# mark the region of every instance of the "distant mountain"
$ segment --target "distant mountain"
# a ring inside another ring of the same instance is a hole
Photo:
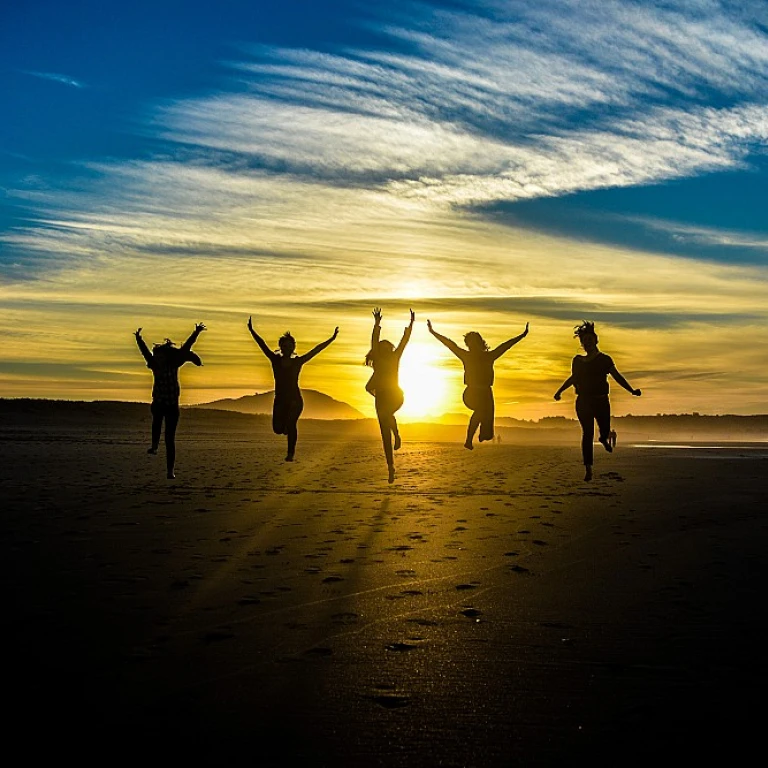
[[[366,418],[362,413],[346,403],[336,400],[325,394],[311,389],[301,389],[304,402],[303,418],[334,420],[343,419],[362,419]],[[192,406],[198,408],[233,411],[250,414],[271,414],[274,398],[274,391],[269,391],[232,399],[224,399]]]

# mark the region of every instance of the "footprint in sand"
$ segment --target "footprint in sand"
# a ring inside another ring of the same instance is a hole
[[[238,601],[238,605],[255,605],[260,603],[261,601],[259,597],[249,595],[242,598]]]
[[[413,644],[401,642],[396,642],[385,646],[386,650],[394,652],[407,652],[415,649],[419,646]]]
[[[417,618],[410,618],[406,619],[406,622],[415,624],[419,626],[426,627],[434,627],[439,626],[439,622],[431,619],[421,618],[415,617]]]
[[[518,573],[530,573],[529,569],[524,567],[517,564],[510,566],[510,571],[512,571]]]
[[[482,611],[478,609],[472,607],[468,607],[461,611],[460,610],[460,614],[466,617],[475,619],[482,615]]]
[[[304,656],[314,657],[318,658],[327,657],[333,654],[333,649],[326,647],[314,647],[304,652]]]
[[[331,619],[334,623],[342,625],[349,625],[354,624],[359,620],[359,615],[353,612],[340,612],[342,613],[332,614]]]
[[[234,638],[235,634],[228,629],[222,628],[222,629],[209,632],[202,636],[201,640],[207,644],[223,641]]]
[[[409,706],[411,702],[410,697],[401,695],[391,694],[381,694],[369,696],[371,700],[380,706],[387,709],[396,709]]]
[[[344,580],[343,577],[336,575],[332,575],[327,577],[322,580],[322,583],[335,583],[340,582]]]
[[[456,585],[456,590],[461,591],[476,589],[479,584],[475,582],[476,583],[467,583]]]

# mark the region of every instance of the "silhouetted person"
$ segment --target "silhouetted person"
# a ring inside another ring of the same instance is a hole
[[[382,313],[380,307],[373,310],[374,323],[371,340],[371,347],[365,358],[365,363],[373,368],[373,373],[366,385],[366,389],[375,399],[375,405],[381,433],[384,451],[388,467],[388,482],[393,484],[395,476],[393,449],[398,450],[402,445],[395,414],[403,406],[404,394],[399,385],[399,366],[402,355],[410,339],[415,318],[414,312],[410,309],[410,320],[397,347],[387,340],[380,340],[380,328]]]
[[[463,349],[450,339],[436,332],[433,328],[430,320],[426,320],[429,332],[442,343],[461,360],[464,366],[464,378],[465,390],[463,394],[463,402],[472,413],[468,426],[464,447],[472,451],[475,432],[479,429],[479,442],[492,440],[494,436],[494,417],[495,407],[492,389],[494,378],[494,362],[528,334],[528,322],[523,333],[501,344],[491,351],[486,342],[478,332],[473,331],[465,334],[464,339],[467,349]]]
[[[272,365],[275,384],[275,393],[273,406],[272,425],[274,433],[287,436],[287,453],[285,461],[293,461],[297,442],[297,423],[304,406],[303,400],[299,386],[299,378],[303,365],[309,361],[331,344],[337,337],[339,329],[336,327],[332,336],[303,355],[295,355],[296,341],[289,331],[278,339],[279,352],[272,351],[258,333],[254,330],[251,317],[249,317],[248,328],[252,336]]]
[[[593,323],[585,321],[576,327],[574,334],[579,340],[586,354],[573,357],[571,376],[560,386],[553,398],[559,401],[563,391],[574,385],[576,392],[576,411],[583,433],[581,442],[586,482],[592,479],[594,424],[597,420],[599,431],[599,442],[611,453],[616,443],[616,432],[611,430],[611,419],[608,378],[609,373],[622,387],[635,396],[641,396],[641,389],[634,389],[618,371],[611,357],[598,350],[598,339]]]
[[[180,390],[178,378],[178,370],[185,362],[191,362],[198,366],[202,365],[200,357],[190,349],[202,331],[206,330],[204,323],[198,323],[192,333],[180,348],[176,347],[170,339],[166,339],[165,343],[154,345],[151,353],[142,337],[140,327],[134,334],[140,350],[153,374],[154,380],[152,392],[151,412],[153,417],[151,443],[148,453],[154,455],[158,451],[163,422],[165,420],[165,435],[167,478],[174,479],[175,455],[175,436],[180,414],[179,404]]]

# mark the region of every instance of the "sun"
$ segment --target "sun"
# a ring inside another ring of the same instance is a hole
[[[440,350],[431,345],[414,342],[407,347],[401,360],[399,372],[399,381],[404,394],[404,404],[397,415],[412,420],[441,416],[448,408],[448,403],[450,386],[447,372],[440,364]]]

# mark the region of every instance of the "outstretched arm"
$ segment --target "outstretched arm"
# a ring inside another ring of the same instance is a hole
[[[270,349],[264,340],[255,330],[252,323],[252,317],[250,315],[247,326],[253,338],[259,346],[266,357],[271,360],[276,357],[275,353]]]
[[[529,324],[527,323],[523,333],[501,344],[491,351],[492,359],[496,360],[511,348],[528,335],[529,329]]]
[[[561,398],[561,394],[573,385],[573,376],[569,376],[563,383],[559,388],[554,395],[554,399],[558,402]]]
[[[203,331],[206,330],[206,326],[202,323],[197,323],[193,332],[180,348],[182,351],[186,352],[190,351],[192,346]]]
[[[428,318],[427,322],[427,326],[430,333],[444,345],[455,355],[460,358],[462,350],[456,343],[447,337],[444,336],[435,331],[432,326],[431,322]]]
[[[615,379],[617,383],[630,393],[635,396],[641,396],[641,389],[634,389],[619,371],[614,366],[609,372],[611,376]]]
[[[338,334],[339,328],[336,327],[331,337],[325,341],[319,344],[305,354],[299,357],[302,363],[308,362],[310,360],[330,345],[336,338]]]
[[[371,350],[375,352],[380,339],[382,312],[380,308],[376,307],[372,312],[374,319],[374,324],[371,337]]]
[[[410,321],[404,330],[404,332],[400,342],[395,350],[396,355],[402,354],[410,339],[415,319],[415,315],[412,309],[410,311]]]
[[[138,328],[134,333],[135,338],[138,346],[141,352],[147,363],[148,367],[151,367],[151,365],[153,358],[152,354],[148,348],[141,335],[142,328]]]

